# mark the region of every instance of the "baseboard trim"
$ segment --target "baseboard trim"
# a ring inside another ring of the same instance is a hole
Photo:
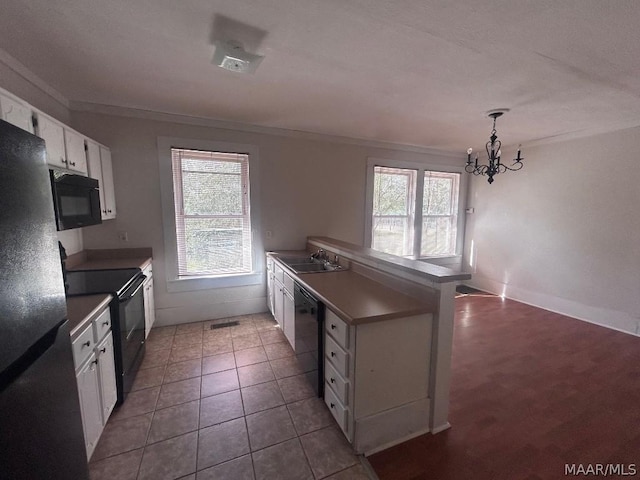
[[[464,283],[470,286],[501,297],[506,298],[549,311],[582,321],[635,336],[640,336],[640,320],[624,312],[608,309],[593,307],[569,300],[516,287],[496,281],[474,274],[473,279]],[[604,317],[608,321],[603,321]]]
[[[268,311],[265,297],[259,297],[257,298],[251,298],[240,301],[208,304],[202,305],[193,305],[156,309],[156,319],[155,326],[163,326],[183,324],[236,316],[267,312]]]
[[[451,428],[451,424],[448,422],[445,423],[445,424],[432,428],[431,433],[435,435],[450,428]]]

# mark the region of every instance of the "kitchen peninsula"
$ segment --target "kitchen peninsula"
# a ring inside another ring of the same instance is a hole
[[[267,260],[271,285],[270,294],[275,294],[274,281],[280,271],[283,288],[292,281],[304,288],[326,306],[324,329],[324,393],[325,402],[345,435],[358,453],[370,454],[426,432],[437,433],[448,428],[449,393],[455,286],[457,281],[469,279],[472,275],[419,261],[405,259],[326,237],[308,237],[306,250],[301,252],[270,252]],[[338,270],[310,273],[297,272],[284,261],[288,258],[303,258],[320,251],[328,258],[340,263]],[[284,312],[283,317],[285,334],[292,315]]]

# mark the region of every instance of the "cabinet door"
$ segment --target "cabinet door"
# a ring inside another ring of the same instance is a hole
[[[96,347],[98,358],[98,373],[100,389],[101,404],[102,410],[101,415],[102,425],[106,424],[117,400],[116,374],[115,367],[114,358],[113,339],[111,331],[100,344]]]
[[[274,317],[282,329],[283,327],[283,321],[284,299],[284,289],[281,283],[275,280],[273,284],[274,292]]]
[[[87,140],[87,156],[88,176],[99,181],[99,195],[101,211],[101,217],[104,221],[107,213],[104,194],[104,184],[100,156],[100,148],[98,144],[90,140]]]
[[[90,458],[96,445],[102,431],[103,427],[98,376],[97,360],[94,352],[90,357],[86,364],[82,367],[77,375],[78,390],[80,399],[81,412],[85,438],[85,442],[87,453],[87,458]]]
[[[116,218],[116,211],[115,194],[113,173],[112,164],[111,153],[109,149],[100,146],[100,154],[103,184],[105,202],[104,207],[106,211],[105,217],[102,219],[111,219]]]
[[[155,321],[154,291],[153,288],[153,277],[148,277],[144,284],[144,288],[143,292],[145,309],[145,339],[149,334]]]
[[[275,315],[274,308],[274,276],[272,271],[267,271],[267,301],[269,310],[273,316]]]
[[[84,174],[87,174],[87,164],[85,146],[85,138],[77,132],[64,128],[64,135],[65,147],[67,162],[67,167],[71,170]]]
[[[290,344],[295,351],[295,313],[294,298],[288,290],[284,289],[283,302],[283,327],[284,333]]]
[[[2,94],[0,94],[0,117],[10,123],[31,133],[33,133],[32,113],[30,108],[28,105]]]
[[[37,118],[37,135],[41,137],[45,142],[46,146],[47,163],[58,167],[67,168],[64,138],[64,130],[62,124],[59,123],[42,114],[38,113]]]

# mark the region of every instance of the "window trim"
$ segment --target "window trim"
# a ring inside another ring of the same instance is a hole
[[[374,181],[374,167],[381,167],[418,170],[416,186],[416,202],[414,216],[414,232],[421,231],[422,227],[422,203],[418,204],[421,199],[424,186],[424,171],[433,171],[460,174],[457,223],[456,247],[454,255],[444,256],[420,256],[421,247],[420,243],[421,235],[414,234],[413,245],[414,254],[407,258],[420,260],[439,261],[462,257],[464,245],[465,209],[467,188],[467,177],[462,166],[430,163],[413,162],[375,157],[367,158],[366,185],[364,246],[371,248],[372,242],[372,228]]]
[[[169,293],[199,290],[264,284],[264,260],[260,218],[259,159],[258,147],[254,145],[173,137],[157,137],[163,226],[165,266],[167,289]],[[178,259],[173,179],[171,148],[202,150],[246,154],[249,158],[249,177],[252,247],[252,273],[217,275],[180,278],[178,274]]]

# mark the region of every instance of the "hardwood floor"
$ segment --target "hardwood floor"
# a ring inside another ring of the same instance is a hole
[[[456,299],[456,307],[450,417],[451,429],[436,435],[427,434],[369,457],[370,462],[381,480],[456,479],[487,479],[532,480],[565,478],[565,464],[624,464],[628,473],[632,467],[640,477],[640,338],[611,330],[499,297],[466,296]]]

